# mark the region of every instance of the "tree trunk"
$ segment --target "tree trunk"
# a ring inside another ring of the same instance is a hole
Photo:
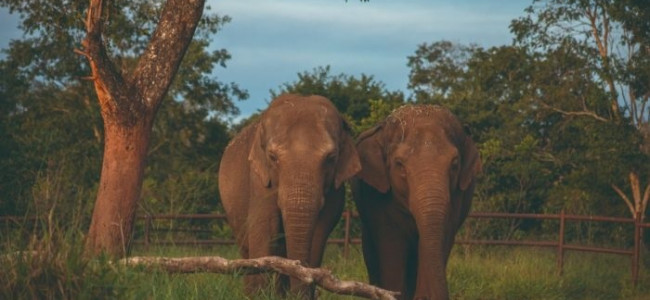
[[[137,203],[140,196],[147,151],[149,143],[151,130],[151,122],[140,122],[134,126],[128,127],[112,122],[105,122],[105,140],[104,155],[100,183],[89,232],[86,242],[86,248],[96,254],[102,250],[112,255],[121,257],[126,255],[129,247]]]
[[[124,76],[122,71],[118,70],[109,57],[102,39],[103,22],[107,14],[102,12],[106,1],[98,0],[90,0],[86,24],[88,33],[82,44],[84,49],[75,51],[87,57],[92,71],[92,77],[104,121],[105,137],[104,156],[100,184],[92,219],[85,246],[86,254],[94,255],[103,251],[114,257],[124,256],[128,250],[135,212],[140,195],[153,121],[157,110],[166,94],[170,84],[191,41],[202,14],[205,0],[168,0],[162,9],[159,22],[146,49],[139,59],[132,74]]]

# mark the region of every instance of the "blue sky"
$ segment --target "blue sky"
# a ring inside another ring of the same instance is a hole
[[[296,81],[298,72],[308,71],[320,66],[331,66],[332,74],[345,73],[351,75],[367,74],[384,83],[389,90],[402,90],[407,93],[406,87],[408,80],[407,56],[412,55],[419,44],[445,40],[467,44],[472,43],[487,47],[511,43],[512,37],[508,27],[511,20],[524,15],[524,8],[530,5],[531,0],[486,1],[482,0],[416,0],[412,1],[374,0],[367,2],[336,0],[207,0],[212,12],[229,15],[232,19],[214,38],[211,47],[227,49],[233,55],[226,68],[218,68],[215,75],[223,82],[235,82],[250,93],[250,99],[237,103],[242,117],[265,107],[270,99],[269,89],[276,89],[284,83]],[[5,48],[11,38],[20,38],[21,34],[16,28],[19,19],[2,10],[0,14],[0,47]]]

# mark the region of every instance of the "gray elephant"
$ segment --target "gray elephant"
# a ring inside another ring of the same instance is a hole
[[[446,266],[456,232],[468,214],[475,185],[475,177],[482,167],[476,147],[455,116],[445,108],[429,105],[408,105],[395,110],[386,120],[361,134],[358,139],[357,149],[361,158],[362,168],[353,184],[354,197],[362,222],[362,246],[370,283],[391,290],[401,292],[401,299],[449,299],[446,277]]]
[[[347,124],[330,101],[322,96],[304,96],[285,94],[273,100],[267,110],[263,112],[258,120],[244,128],[228,145],[222,158],[219,173],[219,190],[229,223],[233,230],[242,258],[253,258],[272,255],[298,260],[305,266],[320,267],[327,238],[341,216],[344,205],[344,193],[343,182],[355,175],[360,169],[360,161]],[[314,288],[295,279],[288,280],[282,276],[275,283],[281,292],[285,292],[289,286],[291,291],[306,298],[313,298]],[[269,286],[268,275],[250,275],[245,278],[245,288],[249,294]]]

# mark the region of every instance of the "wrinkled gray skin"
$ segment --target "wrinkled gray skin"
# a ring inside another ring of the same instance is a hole
[[[320,96],[305,97],[286,93],[275,99],[256,122],[245,127],[231,142],[224,152],[219,171],[219,186],[221,199],[243,258],[254,258],[273,255],[301,261],[303,265],[314,267],[320,266],[327,237],[341,216],[344,205],[344,189],[342,183],[360,171],[360,161],[347,125],[329,100]],[[249,294],[269,286],[268,275],[250,275],[245,278],[245,288]],[[291,291],[305,298],[314,298],[314,287],[291,278],[290,283]],[[281,276],[275,283],[282,294],[287,288],[287,277]]]
[[[467,136],[458,120],[446,109],[432,105],[402,106],[391,114],[384,122],[362,133],[358,139],[357,147],[362,163],[362,170],[353,182],[353,191],[362,222],[362,246],[370,283],[391,290],[401,292],[401,299],[449,299],[446,277],[446,266],[456,232],[468,214],[475,183],[475,176],[481,169],[481,162],[474,142]]]

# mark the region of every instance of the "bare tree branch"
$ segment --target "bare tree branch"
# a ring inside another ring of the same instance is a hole
[[[649,182],[645,189],[643,198],[642,203],[642,208],[641,212],[643,213],[641,215],[643,219],[643,217],[646,211],[648,202],[650,199],[650,184]]]
[[[554,111],[560,113],[564,115],[585,116],[591,117],[599,121],[606,122],[611,121],[598,115],[594,112],[585,110],[583,111],[565,111],[558,108],[552,106],[540,100],[540,104],[545,107]]]
[[[640,210],[641,206],[641,195],[639,178],[637,173],[635,172],[630,172],[629,175],[630,182],[630,186],[632,191],[632,196],[634,200],[635,209]]]
[[[585,11],[588,19],[591,30],[600,54],[602,58],[608,57],[608,51],[606,43],[608,42],[604,38],[604,44],[600,36],[598,29],[597,20],[598,10],[598,6],[594,5],[593,11],[591,7],[587,7]],[[607,36],[608,28],[605,27],[603,28],[605,36]]]
[[[608,40],[611,29],[605,6],[601,8],[602,12],[602,23],[603,37],[600,36],[598,21],[598,4],[594,4],[593,11],[590,6],[586,8],[585,13],[590,23],[591,31],[600,55],[605,72],[604,78],[612,95],[610,100],[611,104],[611,108],[614,120],[618,120],[619,118],[618,95],[610,69],[608,45]]]
[[[335,277],[330,270],[318,268],[310,268],[302,266],[299,261],[278,257],[264,257],[252,259],[240,259],[230,260],[216,256],[204,256],[202,257],[181,257],[177,258],[163,257],[133,257],[121,259],[119,263],[126,265],[140,265],[150,268],[161,268],[168,272],[175,273],[189,273],[206,272],[228,274],[254,274],[276,272],[296,278],[306,283],[315,284],[331,292],[346,295],[350,295],[372,299],[394,299],[398,293],[382,289],[365,283],[354,281],[343,281]]]
[[[619,187],[614,184],[611,185],[611,186],[622,199],[624,200],[628,207],[633,217],[635,216],[635,208],[634,206],[627,196]]]

